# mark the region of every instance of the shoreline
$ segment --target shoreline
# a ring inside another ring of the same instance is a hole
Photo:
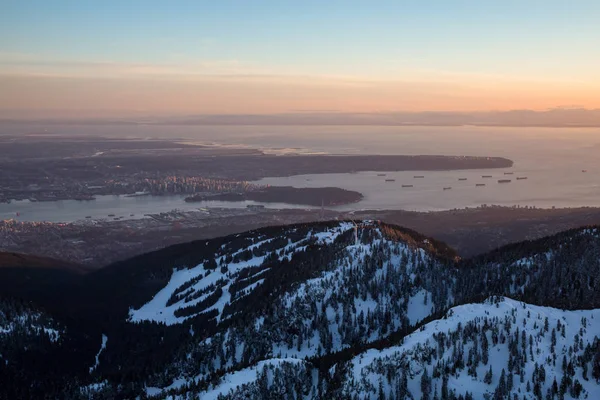
[[[92,201],[95,196],[118,195],[137,195],[142,190],[157,196],[175,194],[194,195],[194,192],[157,192],[147,187],[140,187],[148,178],[132,178],[141,171],[156,170],[157,163],[162,165],[162,177],[153,179],[164,180],[174,173],[184,179],[219,180],[224,184],[237,184],[271,178],[292,177],[303,175],[320,175],[337,173],[382,172],[392,173],[396,172],[419,171],[439,172],[500,169],[513,167],[515,161],[502,157],[435,155],[303,155],[243,154],[232,153],[218,154],[195,154],[193,150],[185,149],[190,152],[175,158],[172,154],[162,155],[140,155],[135,158],[136,166],[129,165],[126,171],[120,164],[132,163],[121,154],[110,159],[110,164],[115,164],[121,172],[121,176],[115,177],[113,170],[102,163],[108,156],[75,159],[37,160],[31,163],[41,171],[60,171],[84,166],[89,170],[83,173],[91,176],[80,177],[79,188],[73,191],[67,187],[48,187],[44,182],[16,179],[20,171],[7,161],[0,163],[0,169],[5,168],[8,175],[15,175],[14,182],[8,184],[0,195],[0,203],[15,200],[49,201],[68,200]],[[202,166],[182,171],[181,157],[197,157]],[[112,187],[106,183],[110,179],[121,180],[125,186]],[[22,189],[24,183],[36,188],[27,190]],[[96,162],[100,162],[101,169],[94,168]],[[95,175],[99,174],[104,176],[101,180]]]
[[[33,202],[28,199],[14,200],[9,203],[0,203],[0,222],[14,221],[21,223],[55,223],[68,224],[94,221],[107,222],[128,221],[146,219],[152,216],[177,212],[201,212],[208,209],[219,209],[234,212],[251,208],[269,211],[311,210],[317,212],[324,206],[326,211],[344,214],[384,213],[389,212],[420,214],[432,214],[465,212],[479,210],[518,210],[558,212],[572,210],[589,210],[600,209],[600,205],[546,206],[531,204],[521,204],[491,203],[467,205],[461,207],[418,209],[407,207],[373,207],[366,204],[360,208],[360,204],[368,195],[359,192],[335,187],[299,188],[288,186],[272,186],[267,189],[276,189],[272,194],[263,189],[243,194],[237,193],[224,193],[213,195],[187,196],[183,194],[144,195],[99,195],[97,199],[84,201],[80,200],[66,200]],[[45,214],[50,213],[55,216],[61,213],[63,209],[71,210],[71,206],[90,204],[107,205],[81,212],[79,217],[71,215],[61,219],[28,218],[33,211],[28,211],[26,206],[35,207],[39,205],[52,206],[41,211]],[[304,192],[312,192],[305,201],[293,199]],[[1,211],[3,207],[13,206],[10,210]],[[129,206],[125,205],[122,201],[128,202]]]

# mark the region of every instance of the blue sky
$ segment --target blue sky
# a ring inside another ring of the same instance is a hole
[[[489,85],[495,80],[509,80],[514,86],[519,82],[554,82],[558,84],[594,85],[600,83],[600,2],[591,0],[563,1],[551,0],[405,1],[82,1],[5,1],[0,19],[0,74],[57,75],[89,78],[111,74],[121,65],[129,68],[124,74],[134,75],[150,71],[164,75],[200,74],[205,75],[340,77],[373,80],[409,80],[430,82],[452,80]],[[110,64],[114,70],[106,72],[105,64]]]

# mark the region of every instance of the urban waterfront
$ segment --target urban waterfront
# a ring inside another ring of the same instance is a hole
[[[109,220],[120,219],[124,220],[145,218],[147,214],[156,214],[168,212],[173,210],[194,211],[207,207],[216,208],[245,208],[249,205],[258,205],[259,203],[253,201],[234,202],[212,201],[189,203],[185,202],[185,195],[175,195],[171,196],[96,196],[95,200],[86,201],[66,200],[47,202],[13,201],[9,203],[0,203],[0,219],[14,219],[20,221],[72,222],[85,219],[89,216],[94,220],[100,219]],[[305,209],[311,207],[291,205],[280,203],[261,203],[267,208],[279,209],[286,208],[294,208]]]
[[[504,170],[483,170],[420,172],[416,171],[379,173],[371,172],[361,172],[353,174],[324,174],[306,175],[278,178],[267,178],[254,182],[261,185],[307,187],[325,187],[334,186],[363,193],[365,197],[361,202],[327,208],[339,211],[400,209],[414,211],[436,211],[492,204],[506,206],[532,206],[537,208],[600,206],[600,183],[595,175],[574,170],[569,174],[547,174],[542,171],[515,168]],[[27,221],[71,222],[84,219],[89,216],[93,219],[135,219],[144,218],[146,214],[156,214],[173,210],[191,211],[206,208],[245,208],[250,205],[260,205],[270,209],[284,209],[288,208],[307,209],[312,207],[301,205],[247,201],[234,202],[226,201],[208,201],[189,203],[185,202],[185,195],[158,196],[96,196],[95,200],[86,201],[68,200],[45,202],[15,201],[0,204],[0,218]],[[497,181],[506,178],[512,182],[503,185]],[[526,176],[527,180],[516,180]],[[392,178],[394,182],[385,182]],[[493,178],[482,178],[489,175]],[[417,179],[413,176],[424,176]],[[402,187],[409,184],[413,187]]]
[[[349,174],[319,174],[260,179],[249,184],[303,187],[338,187],[363,193],[364,199],[360,202],[331,208],[341,211],[368,209],[401,209],[419,211],[443,210],[493,204],[508,206],[565,207],[600,206],[600,128],[510,128],[488,127],[435,127],[325,126],[321,127],[229,126],[162,127],[142,126],[131,127],[91,126],[52,126],[51,131],[72,135],[101,134],[107,137],[179,137],[183,142],[253,148],[272,153],[383,154],[431,154],[434,142],[436,155],[466,155],[507,157],[514,161],[513,168],[483,170],[386,172],[361,172]],[[310,207],[278,203],[236,202],[211,201],[187,204],[183,195],[142,196],[136,197],[95,195],[96,199],[89,201],[68,200],[45,202],[14,201],[0,204],[0,218],[27,221],[67,222],[85,219],[143,218],[145,214],[154,214],[174,210],[195,210],[205,207],[242,208],[257,204],[273,209]],[[504,178],[512,181],[505,184],[497,183]],[[414,175],[425,176],[415,180]]]

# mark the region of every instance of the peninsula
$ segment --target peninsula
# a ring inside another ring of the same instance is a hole
[[[278,187],[271,186],[256,190],[237,193],[223,193],[211,195],[196,195],[185,198],[185,202],[198,202],[215,200],[218,201],[228,201],[233,202],[250,200],[253,201],[269,203],[281,203],[314,206],[333,206],[359,202],[364,197],[361,193],[334,187],[312,188],[295,188],[290,186]]]

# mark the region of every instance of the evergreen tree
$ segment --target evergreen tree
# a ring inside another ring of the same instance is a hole
[[[422,373],[420,382],[422,397],[423,400],[428,400],[430,399],[431,391],[431,380],[427,372],[427,368],[424,368]]]
[[[485,373],[484,379],[484,383],[488,384],[488,385],[492,383],[493,373],[491,364],[490,367],[486,374]]]

